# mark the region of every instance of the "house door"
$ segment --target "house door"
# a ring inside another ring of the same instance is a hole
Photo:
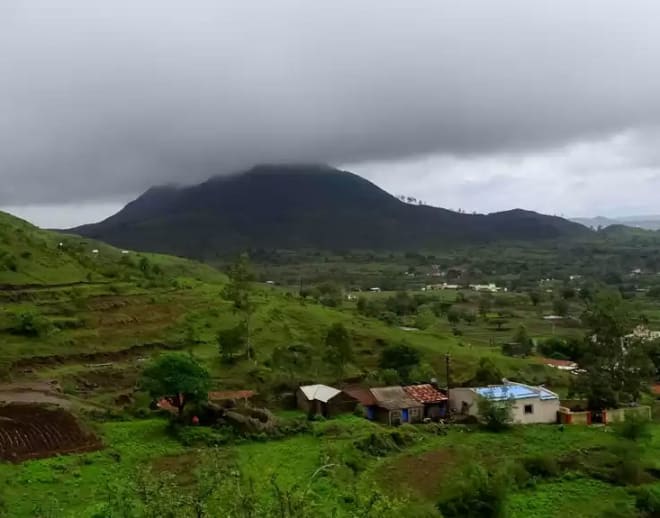
[[[402,422],[409,422],[409,413],[408,409],[403,409],[402,412],[402,419],[401,417]]]

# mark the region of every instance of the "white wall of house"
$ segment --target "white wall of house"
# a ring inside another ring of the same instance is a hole
[[[557,421],[557,415],[560,405],[558,399],[550,400],[542,400],[539,398],[528,398],[513,401],[512,414],[513,422],[517,424],[554,423]],[[477,417],[479,416],[478,403],[479,396],[470,388],[459,388],[455,389],[451,389],[449,397],[450,408],[454,411]]]

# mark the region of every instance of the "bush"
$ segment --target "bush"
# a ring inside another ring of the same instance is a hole
[[[523,459],[522,464],[527,472],[532,476],[540,478],[549,478],[554,477],[560,474],[560,467],[556,459],[552,456],[548,454],[540,455],[530,457]]]
[[[480,465],[469,466],[459,478],[459,482],[451,497],[438,503],[437,507],[445,518],[497,518],[505,515],[505,506],[507,495],[507,482],[501,474],[490,473]]]
[[[43,317],[40,313],[33,311],[22,311],[24,312],[19,312],[14,315],[14,322],[9,330],[14,334],[32,337],[44,336],[50,330],[51,325],[47,318]]]
[[[509,428],[512,422],[512,402],[507,400],[494,402],[486,398],[480,398],[478,404],[480,420],[486,429],[493,432],[500,432]]]
[[[414,442],[416,433],[410,430],[389,430],[387,431],[377,432],[371,433],[365,437],[354,441],[353,446],[358,450],[374,457],[382,457],[394,452],[400,451]]]
[[[632,414],[627,415],[624,421],[616,425],[615,430],[618,436],[622,438],[637,442],[648,439],[651,437],[650,421],[645,417],[640,415],[636,415],[631,413]]]
[[[660,516],[660,487],[645,487],[638,490],[636,495],[635,506],[641,516],[650,518]]]

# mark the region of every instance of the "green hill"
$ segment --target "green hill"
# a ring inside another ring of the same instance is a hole
[[[166,277],[188,276],[206,280],[220,274],[216,270],[192,261],[154,254],[141,254],[130,251],[123,251],[97,241],[40,229],[20,219],[0,211],[0,286],[55,285]]]
[[[402,250],[439,249],[456,243],[488,243],[498,241],[538,241],[592,235],[591,231],[583,226],[560,218],[517,209],[493,214],[466,214],[429,206],[404,203],[358,175],[324,166],[284,165],[263,165],[234,176],[215,177],[199,185],[188,187],[158,187],[149,190],[118,213],[102,222],[75,228],[72,232],[120,246],[197,258],[211,259],[229,252],[249,249]]]

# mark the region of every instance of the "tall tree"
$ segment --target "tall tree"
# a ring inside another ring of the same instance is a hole
[[[335,323],[329,329],[325,338],[325,346],[324,359],[337,370],[340,374],[344,372],[345,366],[351,361],[353,357],[352,340],[350,334],[344,325],[340,323]]]
[[[210,386],[210,374],[192,356],[180,353],[170,353],[159,357],[143,371],[140,384],[143,390],[147,391],[153,398],[167,398],[170,403],[178,409],[179,415],[183,413],[185,405],[190,402],[203,401],[207,399]]]
[[[586,372],[578,376],[573,388],[576,392],[588,398],[590,408],[597,410],[637,401],[656,372],[647,347],[641,340],[630,335],[637,321],[629,304],[615,291],[598,292],[583,315],[583,321],[589,330],[586,337],[586,352],[581,361],[581,366]]]
[[[244,321],[233,327],[219,331],[217,337],[219,352],[225,361],[230,362],[234,359],[234,355],[244,348],[246,347],[247,337],[247,327]]]
[[[229,281],[224,291],[224,297],[231,302],[235,311],[239,312],[243,315],[245,326],[245,343],[247,358],[251,359],[253,355],[253,349],[251,341],[251,321],[255,308],[252,293],[252,283],[254,280],[254,274],[247,254],[243,253],[238,258],[228,269]]]

